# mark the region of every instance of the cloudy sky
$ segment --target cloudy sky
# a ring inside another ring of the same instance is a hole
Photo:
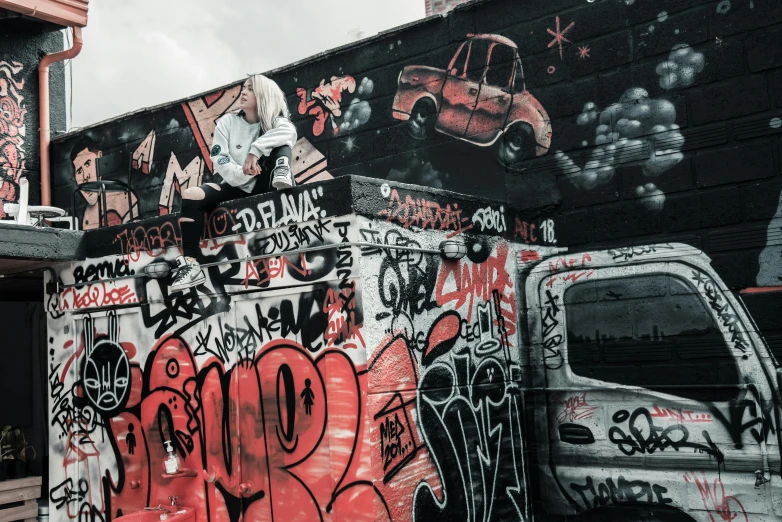
[[[353,41],[351,30],[362,29],[366,37],[425,16],[424,0],[104,0],[90,2],[88,27],[83,30],[84,47],[79,56],[72,61],[72,110],[69,127],[81,127],[128,112],[206,91],[241,78],[249,73],[264,72]]]

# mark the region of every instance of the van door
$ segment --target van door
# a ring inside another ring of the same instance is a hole
[[[606,511],[630,505],[682,509],[701,520],[714,520],[717,515],[729,515],[729,520],[747,520],[754,514],[769,514],[770,502],[763,488],[755,489],[755,471],[764,468],[762,452],[765,448],[761,399],[769,388],[746,327],[731,305],[732,301],[708,273],[685,263],[648,262],[629,265],[555,272],[537,279],[539,348],[545,369],[547,439],[543,449],[541,472],[549,476],[547,499],[565,498],[575,512]]]

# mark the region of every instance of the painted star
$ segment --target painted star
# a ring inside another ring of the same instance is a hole
[[[579,56],[581,59],[590,57],[590,49],[588,45],[582,46],[584,47],[579,46],[578,50],[579,54]]]
[[[569,43],[571,42],[564,36],[575,24],[575,22],[572,22],[563,30],[560,29],[560,20],[559,16],[556,16],[556,32],[551,29],[547,29],[547,32],[555,37],[548,45],[548,49],[558,44],[561,59],[563,59],[563,47],[562,45],[563,41]]]
[[[349,153],[350,153],[360,148],[355,142],[355,139],[352,135],[345,140],[343,147],[344,147],[344,152]]]

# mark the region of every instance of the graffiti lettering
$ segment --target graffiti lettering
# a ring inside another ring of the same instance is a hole
[[[268,255],[279,252],[285,252],[305,247],[313,246],[324,243],[324,234],[330,232],[329,226],[332,220],[319,220],[304,224],[295,224],[291,225],[286,229],[278,230],[266,235],[255,238],[251,243],[250,249],[253,255]]]
[[[564,398],[558,396],[554,398],[555,402],[561,404],[563,409],[557,416],[558,423],[580,421],[591,419],[595,411],[600,409],[596,406],[590,406],[587,400],[587,392]]]
[[[678,451],[682,448],[690,448],[707,454],[715,458],[720,465],[724,459],[722,453],[712,441],[707,431],[701,432],[706,444],[689,442],[689,431],[683,424],[677,424],[664,427],[656,425],[648,409],[644,408],[638,408],[631,414],[626,410],[619,410],[611,417],[615,424],[627,422],[628,435],[621,427],[613,426],[609,431],[609,440],[615,444],[623,454],[631,456],[637,453],[642,454],[652,454],[657,451],[662,452],[669,448]]]
[[[233,232],[248,232],[263,228],[268,229],[275,228],[297,222],[301,222],[326,217],[326,212],[314,204],[322,194],[324,190],[320,186],[316,189],[300,191],[297,196],[286,193],[279,193],[280,198],[278,202],[272,199],[266,200],[257,204],[256,209],[248,208],[241,209],[236,215],[237,221],[242,221],[232,227]]]
[[[640,480],[629,481],[620,475],[615,483],[612,478],[608,478],[603,482],[599,483],[596,488],[592,477],[587,476],[585,484],[570,483],[570,487],[580,495],[584,505],[588,508],[595,508],[611,504],[636,503],[641,502],[645,503],[670,504],[674,501],[665,495],[669,491],[665,487]]]
[[[480,231],[490,231],[503,232],[507,230],[504,212],[504,207],[500,206],[498,211],[490,207],[481,208],[473,215],[472,220],[473,224],[478,226]]]
[[[79,287],[70,287],[65,289],[61,294],[59,303],[61,311],[70,310],[79,310],[89,308],[131,304],[139,302],[137,295],[128,285],[116,285],[115,283],[99,282],[80,289]]]
[[[536,244],[538,239],[535,231],[536,227],[535,223],[530,223],[523,221],[516,217],[515,220],[514,239],[521,240],[526,244]]]
[[[592,259],[589,253],[584,253],[577,257],[566,258],[560,257],[556,257],[548,260],[548,266],[549,272],[557,272],[564,270],[579,268],[584,268],[592,262]]]
[[[458,309],[467,304],[466,320],[470,323],[475,303],[482,301],[490,301],[493,291],[497,291],[502,299],[501,316],[505,321],[508,335],[514,335],[516,331],[516,323],[517,319],[515,294],[507,265],[509,249],[506,243],[500,243],[492,254],[484,262],[472,262],[468,260],[462,260],[456,263],[445,263],[441,264],[436,284],[435,297],[436,303],[440,306],[452,304]]]
[[[289,273],[299,279],[306,277],[310,272],[307,267],[307,261],[305,253],[301,253],[298,257],[301,266],[287,257],[283,256],[276,258],[266,258],[245,262],[245,278],[242,282],[245,288],[248,288],[251,280],[255,282],[255,286],[262,287],[267,287],[273,278],[285,278],[286,268],[289,267]]]
[[[92,281],[96,281],[104,279],[111,279],[133,275],[135,271],[129,268],[128,264],[117,258],[113,263],[110,261],[106,261],[96,264],[79,265],[73,269],[74,282],[78,284]]]
[[[656,253],[662,250],[674,250],[674,246],[667,244],[657,244],[653,245],[631,246],[608,250],[608,253],[613,257],[614,261],[619,261],[623,262],[631,260],[638,257],[652,253]]]
[[[396,189],[392,189],[390,195],[387,208],[379,211],[378,215],[386,218],[386,222],[396,222],[407,228],[414,226],[423,229],[451,231],[446,237],[451,237],[471,229],[473,225],[469,223],[469,219],[462,215],[462,210],[458,208],[458,204],[442,206],[438,203],[421,199],[414,199],[408,194],[403,201]]]
[[[698,414],[691,410],[683,410],[679,408],[661,408],[654,404],[651,413],[651,417],[675,420],[679,422],[702,423],[708,423],[712,422],[712,416],[706,413]]]
[[[418,397],[419,424],[432,457],[437,461],[446,502],[439,501],[429,482],[422,482],[415,491],[413,506],[413,520],[417,522],[428,520],[460,520],[471,510],[482,515],[475,519],[490,522],[510,520],[523,520],[525,494],[519,472],[524,460],[521,449],[520,407],[514,385],[507,382],[506,370],[498,360],[491,357],[475,359],[466,354],[467,359],[464,377],[449,361],[450,356],[442,357],[428,367],[422,377]]]
[[[715,521],[714,514],[724,521],[732,521],[736,520],[740,521],[749,522],[748,516],[741,502],[734,496],[730,495],[726,495],[725,488],[721,478],[717,477],[711,482],[708,480],[705,472],[700,472],[700,478],[696,472],[686,472],[683,477],[686,483],[694,483],[701,495],[704,508],[709,514],[711,520]]]
[[[154,226],[146,227],[142,225],[132,228],[125,229],[118,234],[112,243],[120,243],[122,257],[125,262],[132,261],[137,261],[141,258],[141,254],[144,253],[148,256],[154,256],[165,252],[167,248],[180,244],[181,240],[178,229],[172,222],[167,222],[159,226]]]
[[[542,335],[543,339],[544,357],[545,364],[548,369],[560,369],[564,361],[563,356],[559,347],[564,340],[562,334],[556,333],[560,324],[557,317],[560,312],[559,296],[552,294],[550,290],[546,290],[546,296],[541,323],[543,330]]]
[[[751,348],[752,344],[750,339],[747,333],[744,329],[743,323],[736,313],[733,307],[726,299],[716,283],[704,273],[693,270],[691,279],[695,282],[697,288],[702,291],[709,305],[717,314],[722,326],[731,334],[731,341],[735,349],[745,354]]]

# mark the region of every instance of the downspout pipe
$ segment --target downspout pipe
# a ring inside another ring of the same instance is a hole
[[[76,57],[80,53],[83,44],[81,27],[75,26],[73,30],[74,41],[71,48],[60,52],[45,55],[38,66],[39,84],[39,109],[40,127],[39,131],[40,155],[41,203],[45,206],[51,206],[51,189],[49,148],[50,144],[50,114],[49,69],[52,64]]]

